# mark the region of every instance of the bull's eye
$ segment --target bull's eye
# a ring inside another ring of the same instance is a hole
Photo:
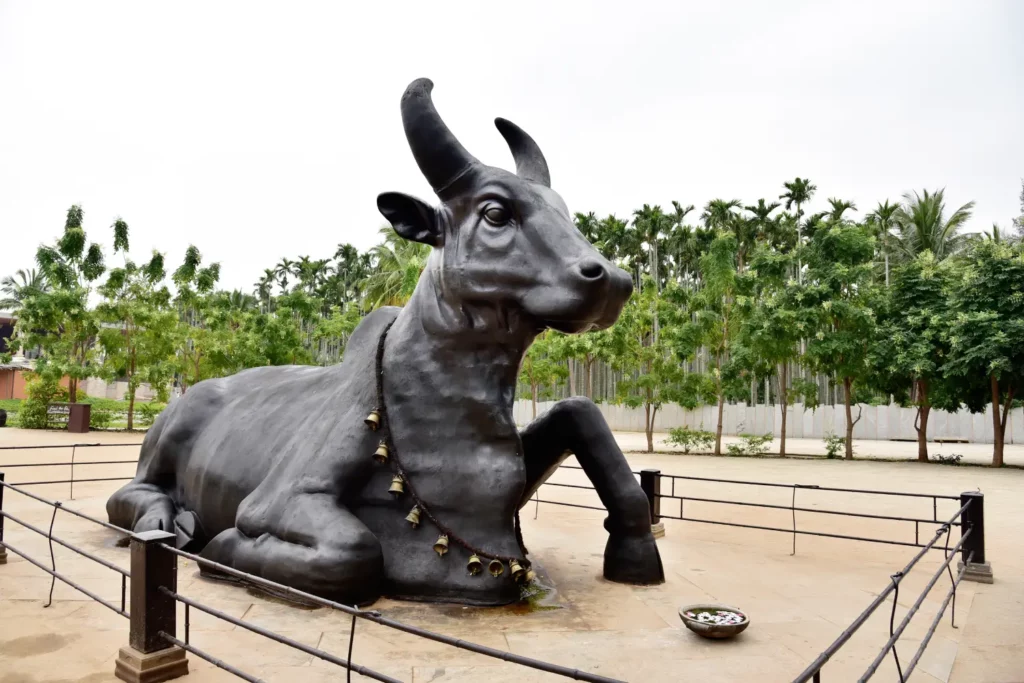
[[[509,220],[510,216],[508,210],[503,206],[495,204],[491,204],[484,210],[483,215],[487,222],[495,226],[501,226],[506,224]]]

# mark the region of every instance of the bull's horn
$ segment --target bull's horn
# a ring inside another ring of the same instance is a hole
[[[545,158],[538,145],[528,134],[512,122],[502,118],[497,118],[494,123],[508,144],[515,160],[517,175],[525,180],[541,184],[550,188],[550,174]]]
[[[402,97],[401,108],[404,127],[411,150],[421,171],[436,193],[440,195],[473,165],[479,163],[459,142],[442,120],[432,103],[431,94],[433,83],[429,79],[421,78],[410,84]]]

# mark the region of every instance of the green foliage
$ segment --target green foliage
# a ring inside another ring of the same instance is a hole
[[[761,435],[743,433],[739,435],[741,439],[741,443],[732,443],[727,445],[727,451],[729,455],[740,456],[759,456],[768,452],[770,444],[773,439],[773,434],[769,433]]]
[[[152,425],[156,418],[165,406],[163,404],[151,402],[141,402],[137,404],[138,420],[139,425],[147,427]]]
[[[701,429],[692,429],[686,425],[681,427],[670,429],[666,443],[680,446],[685,454],[689,454],[693,451],[702,452],[709,452],[715,441],[715,433]]]
[[[825,435],[823,439],[826,451],[826,457],[829,459],[834,459],[839,457],[840,451],[845,449],[846,440],[845,437],[839,436],[832,432],[830,432]]]
[[[27,377],[26,386],[26,393],[28,398],[24,400],[18,412],[18,421],[20,427],[28,429],[45,429],[51,426],[47,411],[51,404],[68,401],[68,392],[53,378],[42,374],[32,373]]]
[[[955,466],[959,466],[964,455],[955,453],[948,455],[937,454],[934,459],[940,464]]]
[[[115,415],[110,411],[99,408],[90,408],[90,429],[107,429],[112,424]]]

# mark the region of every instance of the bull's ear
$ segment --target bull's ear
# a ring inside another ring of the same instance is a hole
[[[402,193],[388,192],[379,195],[377,199],[378,209],[391,224],[397,233],[405,239],[438,247],[444,244],[444,234],[436,210],[430,205],[414,197]]]

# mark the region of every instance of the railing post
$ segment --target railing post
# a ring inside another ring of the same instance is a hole
[[[661,474],[660,470],[654,469],[645,469],[640,471],[640,481],[641,487],[648,500],[653,535],[657,538],[663,537],[665,533],[664,525],[660,514]]]
[[[155,683],[186,675],[188,671],[186,652],[175,646],[169,646],[159,633],[176,634],[176,601],[161,591],[161,586],[176,593],[177,557],[162,547],[165,542],[174,542],[175,534],[155,530],[131,535],[130,543],[130,564],[131,572],[129,645],[120,649],[115,665],[115,676],[128,683]]]
[[[6,564],[7,558],[6,546],[3,545],[4,535],[4,518],[2,514],[0,514],[0,565]],[[2,484],[5,476],[3,472],[0,472],[0,512],[3,512],[3,503],[5,487]]]
[[[969,505],[961,517],[961,535],[970,530],[970,535],[961,547],[962,556],[957,568],[962,569],[968,557],[973,556],[964,575],[964,579],[984,583],[993,583],[993,572],[985,554],[984,499],[984,495],[979,491],[963,492],[960,497],[961,505]]]

